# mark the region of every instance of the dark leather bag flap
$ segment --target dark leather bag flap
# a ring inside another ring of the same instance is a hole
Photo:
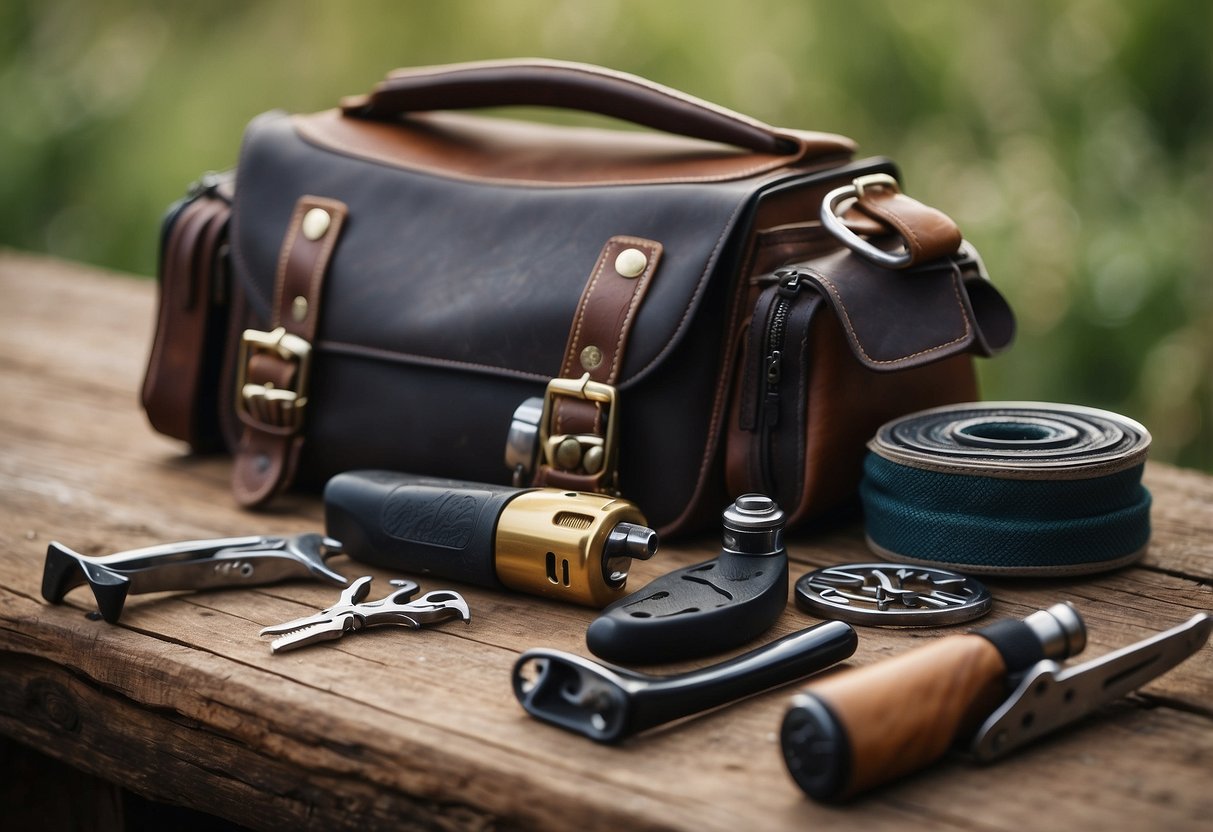
[[[1015,331],[1013,313],[996,288],[983,276],[976,260],[962,255],[959,259],[940,259],[909,270],[890,270],[846,249],[794,267],[816,285],[841,322],[855,357],[872,370],[893,371],[922,365],[965,352],[989,356],[1009,346]]]
[[[577,304],[604,243],[613,236],[628,235],[661,242],[665,252],[636,320],[619,383],[623,388],[655,369],[685,331],[722,257],[730,256],[729,238],[760,190],[797,172],[783,169],[731,181],[641,182],[557,187],[447,176],[417,167],[389,164],[308,140],[290,115],[269,112],[250,124],[242,149],[232,227],[232,261],[255,313],[268,318],[280,249],[296,201],[304,194],[332,198],[348,205],[348,218],[328,269],[317,349],[541,381],[557,375]],[[405,119],[392,129],[414,130]]]

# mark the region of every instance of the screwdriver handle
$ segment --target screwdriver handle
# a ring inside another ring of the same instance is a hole
[[[895,657],[814,682],[794,698],[782,725],[781,744],[790,774],[811,798],[834,803],[919,769],[936,760],[960,740],[972,737],[982,722],[1007,697],[1011,675],[1025,670],[1044,658],[1064,659],[1085,647],[1085,627],[1079,614],[1067,604],[1058,604],[1019,620],[1001,620],[970,634],[947,636]]]
[[[783,723],[781,740],[787,765],[796,782],[813,798],[828,802],[843,800],[869,788],[916,770],[941,757],[962,734],[974,732],[982,719],[996,707],[1004,696],[1005,665],[999,651],[988,640],[976,635],[951,636],[894,658],[820,680],[795,697]]]

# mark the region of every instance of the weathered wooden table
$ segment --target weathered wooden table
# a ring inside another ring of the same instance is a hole
[[[383,630],[276,657],[256,634],[261,627],[322,608],[336,597],[330,586],[302,581],[254,590],[132,596],[118,626],[86,616],[94,608],[87,588],[75,590],[62,607],[45,604],[38,591],[46,546],[53,538],[92,555],[179,539],[320,529],[323,515],[316,497],[291,496],[269,514],[237,511],[227,494],[228,460],[191,457],[147,427],[136,400],[153,321],[154,285],[50,260],[0,252],[0,733],[70,765],[157,801],[182,804],[256,828],[789,829],[1210,829],[1213,813],[1213,647],[1077,728],[1047,739],[989,768],[954,759],[840,809],[816,805],[802,796],[784,770],[775,736],[792,689],[775,691],[633,739],[620,747],[603,747],[525,717],[510,689],[510,669],[520,650],[540,645],[586,654],[583,634],[593,612],[527,597],[466,589],[474,620],[413,633]],[[1154,494],[1154,539],[1142,564],[1091,580],[988,581],[996,598],[993,617],[1020,616],[1061,600],[1073,600],[1088,621],[1090,658],[1213,608],[1213,477],[1151,463],[1146,478]],[[794,577],[815,566],[868,558],[857,526],[824,536],[793,536]],[[867,664],[938,636],[940,631],[862,629],[853,664]],[[635,570],[634,584],[714,554],[714,540],[671,546]],[[790,604],[772,638],[812,623]],[[332,562],[345,573],[390,577],[339,558]]]

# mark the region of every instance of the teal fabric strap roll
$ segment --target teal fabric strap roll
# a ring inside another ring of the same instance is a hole
[[[982,403],[957,405],[912,414],[884,425],[870,443],[860,490],[869,545],[884,557],[942,565],[973,573],[1019,575],[1065,575],[1093,573],[1122,566],[1139,558],[1148,544],[1150,496],[1140,481],[1151,436],[1140,424],[1108,411],[1044,403]]]

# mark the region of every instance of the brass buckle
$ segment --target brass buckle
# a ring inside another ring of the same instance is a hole
[[[617,456],[618,418],[617,392],[615,386],[591,380],[588,371],[579,379],[554,378],[549,383],[544,397],[542,414],[539,424],[539,445],[546,464],[555,469],[599,477],[606,493],[614,493],[617,480],[616,462]],[[572,398],[607,405],[606,425],[603,436],[591,434],[552,434],[556,397]]]
[[[270,332],[248,329],[242,334],[237,365],[237,391],[236,402],[238,413],[243,421],[273,432],[296,432],[301,425],[306,404],[311,358],[311,344],[303,338],[286,332],[285,327],[278,327]],[[284,361],[296,363],[297,367],[293,389],[275,387],[272,383],[258,384],[248,382],[249,361],[257,353],[268,353]]]

